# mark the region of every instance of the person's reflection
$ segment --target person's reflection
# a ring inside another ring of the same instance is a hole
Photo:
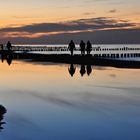
[[[10,66],[12,62],[12,54],[7,55],[7,59],[6,57],[8,65]]]
[[[3,64],[5,57],[3,53],[2,52],[1,57],[1,61]]]
[[[1,105],[0,106],[0,130],[5,129],[1,126],[4,124],[6,123],[2,121],[4,119],[4,115],[7,111],[6,108]]]
[[[80,73],[82,77],[83,77],[86,72],[86,70],[85,65],[81,65]]]
[[[13,59],[13,55],[12,54],[8,54],[2,53],[1,56],[1,62],[3,63],[5,59],[10,67],[11,64]]]
[[[74,76],[76,69],[76,68],[72,63],[68,69],[69,73],[71,76],[72,78]]]
[[[87,65],[86,68],[88,77],[89,75],[90,77],[91,72],[92,74],[92,69],[91,65]]]

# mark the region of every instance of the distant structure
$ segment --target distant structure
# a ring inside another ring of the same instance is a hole
[[[73,56],[73,52],[75,48],[75,44],[72,39],[69,44],[68,49],[70,50],[71,54],[71,56]]]
[[[88,42],[87,40],[87,48],[86,46],[87,55],[91,55],[90,54],[92,50],[92,45],[89,40]]]
[[[85,55],[85,49],[86,45],[82,39],[80,45],[81,55]]]

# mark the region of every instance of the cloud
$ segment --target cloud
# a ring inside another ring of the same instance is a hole
[[[85,0],[85,2],[93,4],[91,3],[103,3],[104,4],[105,3],[113,5],[117,5],[116,4],[118,5],[127,4],[127,1],[117,0],[119,1],[113,0]]]
[[[56,23],[47,23],[33,24],[19,27],[15,27],[1,28],[0,31],[0,35],[1,37],[0,41],[2,42],[6,40],[12,40],[15,42],[33,43],[45,43],[47,37],[47,42],[49,43],[53,42],[58,43],[65,43],[68,38],[66,37],[70,36],[69,40],[70,39],[72,38],[75,40],[79,40],[79,39],[84,37],[93,40],[94,40],[95,37],[97,39],[98,34],[102,32],[103,34],[105,30],[106,32],[108,34],[114,34],[111,32],[112,30],[116,35],[116,30],[117,30],[123,33],[127,31],[129,30],[127,29],[135,29],[137,25],[138,24],[132,23],[128,22],[130,21],[124,20],[117,20],[112,18],[102,17],[97,17],[99,18],[94,18],[80,19],[71,21]],[[106,35],[101,39],[104,40],[109,35]],[[115,42],[111,40],[110,40],[109,38],[110,42]],[[106,31],[110,31],[109,33]],[[118,35],[119,33],[119,32],[117,33]],[[99,41],[98,39],[97,43]],[[95,35],[96,33],[96,37]],[[94,34],[94,38],[93,37]]]
[[[14,27],[4,28],[0,29],[0,32],[23,32],[34,33],[38,33],[49,32],[47,33],[54,32],[58,32],[71,31],[75,31],[92,30],[101,29],[112,28],[131,27],[136,25],[133,23],[129,23],[126,21],[119,21],[111,19],[104,17],[100,17],[98,18],[81,19],[73,21],[72,21],[61,23],[44,23],[28,25],[20,27]]]
[[[139,44],[140,42],[139,35],[140,37],[140,28],[138,29],[119,29],[109,30],[91,31],[92,32],[85,31],[77,33],[63,33],[51,35],[44,35],[37,38],[21,37],[20,36],[16,37],[4,38],[0,38],[0,42],[4,42],[6,43],[9,39],[12,43],[23,44],[68,44],[71,39],[73,39],[75,43],[79,43],[81,39],[85,41],[89,40],[94,44]]]
[[[110,13],[116,13],[118,11],[115,9],[113,9],[108,12]]]
[[[83,15],[87,16],[95,14],[95,12],[87,12],[83,13]]]

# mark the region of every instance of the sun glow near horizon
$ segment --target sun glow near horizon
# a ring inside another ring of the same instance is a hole
[[[120,0],[116,1],[112,0],[88,0],[90,1],[84,0],[74,0],[70,1],[64,0],[58,0],[54,1],[48,0],[49,1],[43,0],[39,0],[41,1],[35,0],[2,0],[0,3],[1,6],[0,11],[0,16],[1,20],[0,27],[1,42],[6,41],[10,38],[10,41],[14,39],[14,43],[18,42],[18,38],[31,39],[36,39],[42,37],[49,36],[76,33],[95,31],[105,30],[110,29],[114,30],[115,29],[140,29],[140,19],[139,15],[140,13],[139,9],[140,1],[134,0]],[[83,23],[87,26],[91,24],[94,26],[92,28],[87,27],[81,29]],[[70,23],[75,24],[75,25],[79,23],[79,25],[70,27],[65,26]],[[42,29],[45,23],[46,26],[43,31]],[[48,32],[48,29],[52,29],[53,30]],[[43,41],[38,40],[39,44]],[[32,43],[35,41],[31,40],[30,42]],[[35,31],[32,30],[36,27]],[[40,26],[36,26],[37,23]],[[67,30],[68,27],[71,30]],[[62,29],[60,28],[64,25]],[[120,25],[120,21],[122,25]],[[54,24],[56,25],[54,28]],[[16,40],[15,42],[15,38],[17,38]],[[106,25],[106,27],[103,26]],[[82,24],[81,22],[82,19]]]

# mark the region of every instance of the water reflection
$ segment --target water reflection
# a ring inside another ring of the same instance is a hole
[[[69,73],[71,76],[72,78],[74,75],[76,70],[76,66],[75,68],[74,64],[71,64],[69,68],[68,69]]]
[[[87,74],[89,77],[92,72],[92,68],[91,65],[87,65],[86,70],[87,70]]]
[[[7,121],[6,130],[1,133],[0,139],[7,140],[11,139],[14,140],[39,140],[37,139],[46,140],[46,139],[53,140],[60,140],[64,139],[69,140],[83,140],[88,139],[102,140],[104,139],[123,140],[129,137],[133,139],[139,139],[140,117],[140,111],[139,77],[140,73],[139,70],[130,70],[124,69],[124,70],[113,68],[99,67],[95,66],[94,71],[95,75],[87,78],[86,76],[91,74],[93,71],[93,66],[87,64],[79,66],[74,64],[66,65],[58,64],[50,63],[52,64],[36,62],[27,63],[23,62],[15,61],[10,68],[6,65],[0,63],[1,67],[0,71],[1,75],[0,92],[1,101],[4,102],[8,110],[8,114],[6,114],[6,123]],[[84,78],[79,78],[83,72]],[[1,127],[4,126],[2,121]],[[1,113],[3,119],[4,114]],[[71,75],[75,78],[70,78]]]
[[[13,63],[12,62],[13,58],[12,53],[2,53],[1,56],[1,60],[3,64],[4,60],[6,60],[9,66]]]
[[[82,64],[80,67],[80,71],[79,72],[82,78],[86,73],[89,77],[90,76],[92,72],[92,68],[90,64],[86,65]],[[12,53],[3,54],[2,52],[1,57],[1,61],[3,64],[6,59],[7,64],[10,66],[11,65],[13,61],[13,57]],[[68,66],[68,71],[71,77],[73,77],[76,71],[76,66],[74,64],[70,64],[69,68]]]
[[[1,105],[0,106],[0,130],[5,129],[1,126],[4,124],[6,123],[4,121],[3,123],[4,115],[7,111],[5,107]]]
[[[90,76],[92,72],[92,68],[90,64],[86,65],[81,65],[80,67],[80,71],[79,72],[82,78],[87,72],[88,77],[89,76]],[[69,68],[68,69],[69,73],[71,76],[72,77],[73,77],[76,71],[76,66],[73,65],[75,64],[70,64]]]
[[[85,65],[81,65],[80,72],[81,76],[83,77],[85,75],[86,71]]]
[[[83,63],[80,67],[80,71],[79,72],[82,78],[87,72],[87,74],[89,77],[92,72],[92,68],[90,64],[84,65]],[[12,53],[1,53],[1,61],[3,64],[6,59],[7,64],[10,66],[11,65],[13,60],[13,56]],[[76,67],[73,63],[69,65],[71,66],[68,67],[68,71],[71,77],[73,77],[76,71]]]

